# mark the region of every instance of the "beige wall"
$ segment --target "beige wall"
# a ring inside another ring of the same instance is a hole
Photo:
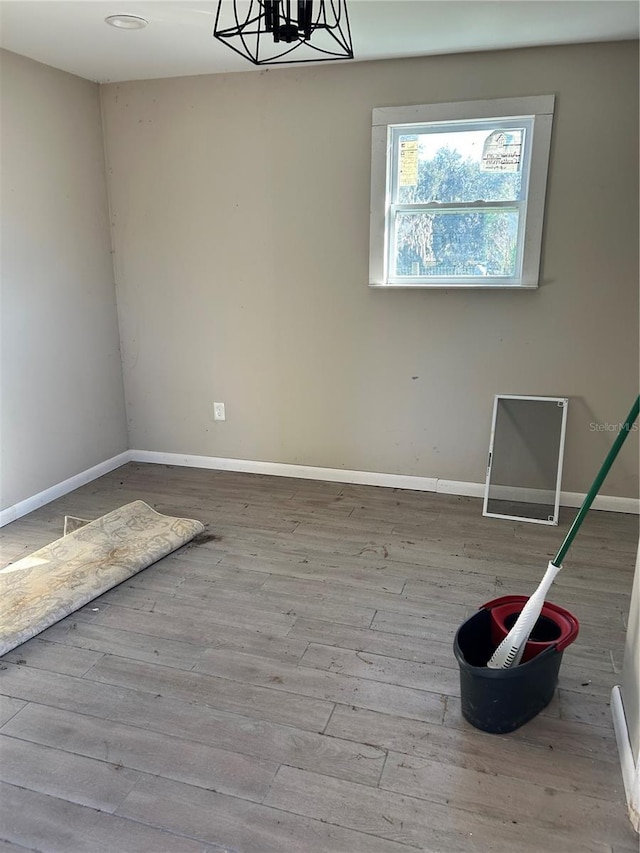
[[[1,394],[2,405],[1,482],[2,509],[11,506],[128,448],[110,245],[98,86],[8,52],[1,52],[2,185],[1,232],[2,245]]]
[[[590,422],[617,422],[626,415],[638,387],[638,54],[633,42],[289,69],[117,84],[102,87],[117,267],[116,273],[131,446],[135,448],[427,476],[483,482],[494,393],[570,396],[564,489],[585,491],[612,441],[612,434],[591,431]],[[371,113],[372,107],[548,93],[557,94],[542,285],[536,292],[375,291],[367,288]],[[637,439],[628,441],[602,492],[637,496]],[[213,423],[213,400],[226,402],[227,421]]]

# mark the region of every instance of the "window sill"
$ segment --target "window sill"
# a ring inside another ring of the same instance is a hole
[[[395,290],[402,289],[455,290],[492,290],[529,291],[538,289],[538,284],[528,285],[529,284],[484,283],[478,283],[460,282],[453,281],[445,283],[426,283],[422,282],[410,283],[406,282],[398,283],[369,283],[369,287],[373,289]]]

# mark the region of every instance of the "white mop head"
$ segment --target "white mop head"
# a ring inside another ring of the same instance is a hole
[[[547,592],[561,568],[550,562],[540,585],[526,603],[514,625],[495,651],[487,664],[489,668],[500,669],[518,665],[521,659],[530,634],[542,610]]]

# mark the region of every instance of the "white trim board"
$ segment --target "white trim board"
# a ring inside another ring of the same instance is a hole
[[[260,461],[138,450],[131,450],[131,461],[269,475],[396,488],[483,498],[486,483],[475,483],[409,475],[359,471]],[[640,514],[640,499],[602,495],[595,497],[592,509],[627,513]],[[572,492],[560,492],[560,502],[561,506],[580,507],[584,499],[585,494]]]
[[[630,820],[635,831],[640,833],[640,756],[636,763],[633,757],[620,686],[614,686],[611,695],[611,710],[618,749],[623,780]]]
[[[348,470],[280,463],[140,450],[128,450],[0,512],[0,528],[5,525],[129,462],[139,462],[228,471],[357,484],[483,498],[485,484],[408,475]],[[640,514],[640,500],[606,495],[596,497],[592,509],[608,511]],[[560,505],[579,508],[584,498],[584,494],[561,491]]]
[[[30,497],[12,506],[0,511],[0,528],[70,492],[116,469],[131,460],[131,451],[127,450]]]
[[[262,461],[244,460],[216,457],[183,455],[181,454],[131,450],[132,461],[229,471],[286,477],[389,487],[420,491],[436,492],[438,480],[434,478],[328,468]]]

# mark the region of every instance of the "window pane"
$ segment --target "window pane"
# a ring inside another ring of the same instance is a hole
[[[395,218],[395,246],[396,254],[395,275],[399,277],[459,277],[514,276],[516,271],[518,223],[519,215],[518,210],[502,208],[497,210],[483,210],[460,213],[435,212],[431,213],[398,213]]]
[[[416,134],[397,134],[396,139],[397,167],[397,204],[438,202],[508,201],[520,200],[523,157],[526,137],[524,128],[488,128],[484,129],[446,132],[428,132]]]

